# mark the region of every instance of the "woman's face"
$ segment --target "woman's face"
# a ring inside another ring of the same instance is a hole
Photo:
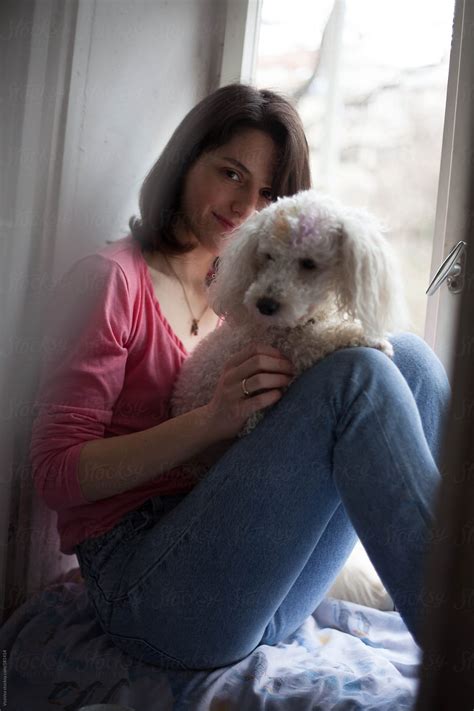
[[[188,172],[185,179],[181,205],[185,226],[185,242],[194,236],[200,245],[214,256],[218,256],[223,236],[233,231],[255,212],[261,210],[272,202],[271,186],[277,158],[277,148],[272,138],[262,131],[255,129],[247,129],[235,135],[227,144],[201,155]]]

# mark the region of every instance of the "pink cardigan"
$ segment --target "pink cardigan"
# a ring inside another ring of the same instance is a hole
[[[73,265],[56,286],[52,295],[43,343],[43,357],[40,381],[36,398],[30,456],[35,487],[49,508],[56,511],[61,552],[73,555],[73,546],[85,539],[108,531],[128,512],[137,508],[149,497],[189,491],[196,484],[178,467],[162,474],[159,479],[96,502],[86,500],[80,488],[77,475],[79,456],[84,443],[94,439],[126,434],[151,428],[170,418],[169,402],[175,378],[188,352],[161,312],[146,264],[138,244],[129,235],[82,259]],[[126,476],[126,472],[117,471],[117,476]]]

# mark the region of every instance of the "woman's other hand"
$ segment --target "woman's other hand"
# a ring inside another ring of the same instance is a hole
[[[236,437],[250,415],[257,411],[275,404],[282,395],[281,388],[285,388],[296,374],[291,362],[276,349],[269,345],[252,343],[225,362],[212,398],[205,408],[210,418],[211,425],[223,440]],[[250,396],[243,394],[242,379],[246,379],[245,386]]]

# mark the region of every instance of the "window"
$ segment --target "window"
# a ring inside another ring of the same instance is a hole
[[[423,337],[427,300],[425,292],[429,282],[444,120],[454,6],[454,0],[351,0],[320,0],[316,3],[306,0],[263,0],[254,84],[282,91],[293,98],[304,123],[310,147],[313,182],[315,187],[333,194],[348,204],[365,207],[384,221],[389,229],[387,236],[399,257],[412,321],[409,329]]]

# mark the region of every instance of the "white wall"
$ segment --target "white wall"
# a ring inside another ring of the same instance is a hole
[[[61,209],[57,248],[55,252],[55,275],[59,274],[67,263],[83,254],[85,249],[92,251],[107,239],[117,239],[125,234],[129,217],[136,211],[138,191],[146,173],[156,159],[178,123],[192,106],[217,86],[225,21],[225,3],[219,0],[181,0],[154,2],[150,0],[100,0],[100,2],[80,2],[78,20],[79,38],[73,60],[68,129],[64,154],[65,171],[61,186]]]

